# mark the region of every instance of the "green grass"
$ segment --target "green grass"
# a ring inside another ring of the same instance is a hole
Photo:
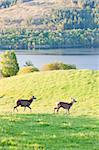
[[[0,150],[98,150],[99,148],[99,71],[77,70],[70,70],[68,71],[60,71],[40,72],[32,73],[24,75],[21,75],[9,78],[5,78],[0,80],[0,115],[1,113],[0,120]],[[53,114],[53,109],[57,102],[61,100],[70,102],[71,101],[70,97],[74,97],[78,101],[72,108],[69,115],[65,113],[65,111],[61,109],[59,114]],[[32,114],[28,109],[28,107],[24,113],[23,108],[18,108],[20,112],[13,112],[13,106],[15,106],[17,99],[22,98],[29,99],[33,94],[38,98],[31,104],[32,110]]]
[[[1,149],[10,150],[38,150],[98,150],[99,148],[99,120],[97,119],[92,118],[83,116],[77,117],[68,116],[64,115],[41,114],[40,114],[17,114],[19,115],[15,115],[1,116],[0,127],[0,147]]]

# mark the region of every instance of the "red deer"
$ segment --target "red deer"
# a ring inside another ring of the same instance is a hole
[[[71,103],[63,102],[58,102],[57,107],[54,108],[54,113],[56,109],[58,114],[59,109],[62,108],[66,110],[68,110],[68,114],[70,109],[74,103],[77,102],[75,99],[71,98],[72,99]]]
[[[31,109],[30,104],[34,101],[32,100],[37,98],[33,96],[32,97],[32,98],[28,100],[25,100],[21,99],[17,100],[17,105],[13,108],[16,109],[18,111],[17,107],[22,106],[20,107],[24,107],[24,112],[27,106],[31,111]]]

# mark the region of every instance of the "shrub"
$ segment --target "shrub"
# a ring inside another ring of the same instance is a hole
[[[8,77],[16,75],[19,69],[19,64],[18,66],[16,55],[14,51],[6,51],[6,52],[2,54],[0,60],[1,58],[0,63],[1,74],[4,76],[2,77]]]
[[[18,75],[21,74],[31,73],[32,72],[39,71],[38,68],[31,66],[28,66],[21,68],[18,73]]]
[[[24,66],[33,66],[34,67],[33,63],[30,61],[26,61]]]
[[[45,64],[42,68],[43,71],[54,70],[65,70],[72,69],[76,69],[76,66],[75,65],[65,64],[61,62],[53,62],[55,63]]]
[[[72,69],[76,69],[76,66],[71,64],[66,64],[60,63],[60,69],[65,70]]]

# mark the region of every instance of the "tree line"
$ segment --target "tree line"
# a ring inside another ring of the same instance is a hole
[[[41,30],[37,31],[29,29],[14,29],[12,30],[8,30],[4,32],[0,32],[0,49],[30,49],[28,50],[35,49],[33,50],[40,48],[67,48],[72,47],[70,48],[85,47],[89,47],[87,48],[94,47],[99,47],[99,29],[92,29],[94,30],[88,29],[87,30],[81,29],[63,30],[64,31],[57,30],[53,31],[49,30]]]
[[[0,2],[0,8],[7,8],[12,6],[18,3],[22,3],[30,1],[31,0],[3,0],[1,1]],[[80,2],[81,3],[83,8],[84,8],[88,6],[91,8],[97,7],[95,6],[98,4],[98,0],[74,0],[72,1],[76,3]],[[38,3],[39,5],[39,2]]]

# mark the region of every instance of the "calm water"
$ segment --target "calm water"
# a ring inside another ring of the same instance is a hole
[[[57,61],[58,61],[68,64],[75,64],[78,69],[90,69],[99,70],[99,49],[79,49],[81,50],[77,49],[64,49],[66,50],[61,49],[58,49],[54,50],[47,50],[49,51],[43,50],[37,50],[33,52],[25,51],[25,52],[23,51],[19,52],[17,51],[16,53],[19,65],[20,65],[20,67],[24,66],[26,61],[31,61],[36,67],[41,68],[44,64],[51,63]],[[75,51],[75,55],[69,55],[74,53]],[[33,55],[33,53],[36,54],[40,54],[38,55]],[[0,55],[2,52],[4,51],[0,51]],[[49,55],[44,55],[47,53]],[[61,55],[63,54],[68,54],[66,55]],[[86,54],[87,55],[82,55],[82,54]],[[51,54],[55,54],[55,55],[51,55]],[[56,55],[57,53],[59,55]],[[87,54],[92,54],[90,55]],[[41,54],[43,55],[40,55]]]
[[[74,64],[78,67],[76,68],[83,69],[94,69],[99,70],[99,55],[23,55],[17,54],[17,58],[20,65],[21,66],[23,66],[24,65],[26,61],[31,61],[36,67],[41,68],[42,66],[42,65],[53,62],[58,61],[65,62],[63,63],[70,64]]]

